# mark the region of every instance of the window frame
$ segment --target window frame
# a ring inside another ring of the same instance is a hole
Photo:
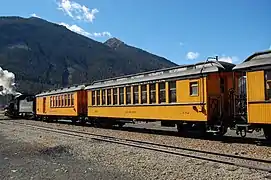
[[[265,91],[265,100],[271,100],[271,69],[267,70],[264,71],[264,75]]]
[[[118,88],[113,88],[113,105],[118,105]]]
[[[100,90],[96,90],[96,104],[98,107],[101,103],[100,98],[100,94],[101,96]]]
[[[67,94],[65,94],[64,97],[65,101],[64,99],[64,106],[67,107],[68,106],[68,102],[66,101],[68,101]]]
[[[70,94],[66,95],[68,96],[68,105],[70,108],[71,104],[71,95]]]
[[[57,96],[58,98],[58,107],[61,107],[61,99],[59,95]]]
[[[176,95],[177,91],[176,92],[177,89],[177,81],[175,80],[171,80],[173,81],[168,81],[168,102],[171,103],[176,103],[177,101],[177,93]],[[172,99],[172,92],[175,92],[174,102],[173,100],[172,102],[173,97]],[[171,84],[174,84],[174,86],[171,86]]]
[[[158,90],[159,94],[159,103],[166,103],[166,82],[159,82],[158,85],[158,89],[159,91]],[[164,85],[163,89],[161,89],[161,85]],[[163,93],[163,98],[162,96]]]
[[[55,101],[54,107],[56,108],[58,105],[58,100],[56,94],[54,97],[54,103]]]
[[[147,100],[147,93],[148,95],[147,88],[147,84],[142,84],[141,87],[141,104],[147,104],[148,103]],[[144,95],[145,97],[143,100],[143,94],[146,94]]]
[[[112,98],[111,93],[112,92],[111,89],[108,89],[106,90],[107,94],[107,103],[106,101],[107,105],[112,105],[112,103],[111,96]]]
[[[125,96],[126,94],[126,104],[128,105],[132,103],[131,100],[131,86],[127,86],[126,89]]]
[[[102,89],[102,94],[101,92],[102,96],[102,100],[101,105],[106,105],[106,90],[104,89]]]
[[[71,106],[74,106],[74,94],[71,94]]]
[[[95,91],[91,91],[91,102],[92,106],[95,106],[96,104],[96,96]]]
[[[197,80],[192,80],[194,81],[190,81],[189,84],[189,95],[193,97],[199,96],[199,81]],[[193,90],[192,88],[194,87],[197,87],[197,94],[192,94]],[[195,84],[197,85],[192,85]]]
[[[61,107],[64,107],[64,98],[63,93],[61,96],[60,94],[61,100]]]
[[[52,107],[54,107],[54,96],[52,96]]]
[[[139,85],[134,85],[133,88],[133,104],[139,104]],[[136,103],[136,98],[135,98],[137,95],[137,101]],[[134,90],[137,89],[137,91]]]
[[[157,103],[156,98],[156,83],[150,83],[149,86],[149,100],[150,104],[156,104]],[[151,100],[153,100],[152,97],[152,93],[154,93],[154,101]],[[154,89],[151,88],[154,87]]]
[[[118,95],[119,99],[119,103],[120,105],[124,105],[124,87],[119,87],[119,97]]]
[[[62,99],[60,94],[59,97],[59,107],[62,107]]]
[[[52,107],[52,96],[50,96],[50,107]]]

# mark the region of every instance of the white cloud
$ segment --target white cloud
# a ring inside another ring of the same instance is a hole
[[[59,9],[66,13],[67,15],[76,20],[83,20],[89,22],[93,22],[93,21],[95,18],[95,14],[99,12],[98,9],[95,8],[91,10],[87,7],[76,2],[68,0],[60,0],[60,2],[58,2],[58,9]]]
[[[271,46],[270,44],[269,50],[271,50]]]
[[[76,25],[71,25],[61,22],[60,25],[62,25],[66,27],[68,29],[79,34],[86,36],[90,36],[91,34],[80,27]]]
[[[219,59],[219,61],[229,62],[230,63],[234,63],[239,61],[239,58],[235,56],[227,56],[223,55],[217,59]]]
[[[192,60],[197,59],[199,57],[199,53],[197,52],[188,52],[186,56],[188,58],[186,59]]]
[[[41,18],[36,14],[34,13],[29,16],[39,18]]]
[[[82,20],[88,22],[93,22],[93,21],[95,18],[95,14],[99,12],[98,9],[94,8],[95,9],[90,9],[84,5],[82,5],[74,1],[70,0],[58,0],[57,6],[58,4],[58,9],[61,10],[70,17],[74,19],[75,20]],[[82,35],[90,37],[110,37],[112,36],[110,32],[106,31],[102,32],[96,32],[90,33],[86,31],[80,27],[76,25],[69,25],[63,22],[59,24],[62,25],[69,29],[70,30]]]
[[[112,36],[110,32],[104,31],[106,32],[97,32],[99,33],[95,32],[90,35],[92,36],[97,37],[111,37]]]
[[[62,23],[58,23],[63,26],[64,26],[68,29],[79,34],[89,37],[91,36],[94,37],[110,37],[112,36],[110,32],[104,31],[106,32],[98,32],[90,33],[86,31],[82,28],[76,25],[70,25],[63,22],[60,22]]]

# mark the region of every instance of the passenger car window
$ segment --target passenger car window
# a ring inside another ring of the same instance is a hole
[[[96,96],[95,95],[95,91],[92,91],[92,105],[95,105],[95,100]],[[68,101],[67,105],[70,106],[70,99],[68,94]]]
[[[269,70],[265,72],[265,76],[266,88],[266,98],[267,100],[271,100],[271,70]]]
[[[72,95],[68,94],[68,106],[71,106],[71,96]],[[94,94],[94,91],[93,92]]]
[[[100,90],[97,90],[96,93],[97,101],[97,105],[100,105]],[[71,103],[71,105],[72,105],[72,104]]]
[[[102,105],[105,105],[106,103],[106,96],[105,89],[103,89],[102,92]]]
[[[145,84],[143,85],[141,85],[141,103],[143,104],[147,103],[147,85]]]
[[[198,82],[190,82],[190,96],[197,96],[198,94]]]
[[[71,104],[73,107],[74,103],[74,96],[75,95],[71,94]]]
[[[167,102],[166,101],[166,95],[165,86],[165,82],[160,82],[159,85],[159,103]]]
[[[153,104],[151,103],[156,103],[156,84],[154,83],[155,84],[150,84],[150,103]]]
[[[50,96],[50,107],[52,107],[52,96]]]
[[[172,81],[168,83],[169,87],[168,85],[169,91],[169,103],[175,103],[176,101],[176,81]]]
[[[134,104],[138,104],[139,103],[138,90],[138,86],[134,86],[133,89],[133,96]]]
[[[119,102],[120,104],[124,104],[124,87],[120,87],[119,90]]]
[[[129,86],[127,87],[126,88],[126,104],[131,104],[131,87]]]
[[[64,103],[65,107],[68,106],[68,102],[66,101],[68,101],[67,94],[64,95],[65,99],[65,102]]]
[[[107,89],[107,105],[111,105],[111,89]]]
[[[117,105],[118,101],[117,103],[118,93],[117,88],[114,88],[113,91],[113,104],[116,105]]]

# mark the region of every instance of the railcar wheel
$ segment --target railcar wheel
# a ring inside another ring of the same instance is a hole
[[[118,127],[120,128],[124,128],[122,127],[126,124],[124,123],[118,123]]]
[[[189,130],[189,125],[181,123],[178,123],[177,126],[177,130],[179,135],[181,136],[185,136],[190,135],[191,132]]]
[[[215,135],[220,137],[224,136],[227,132],[227,129],[229,129],[225,126],[223,126],[220,128],[220,132]]]
[[[177,126],[178,133],[182,133],[184,129],[184,125],[182,123],[178,123]]]
[[[80,121],[81,126],[82,125],[85,125],[86,123],[85,119],[81,118]]]
[[[73,124],[76,124],[77,120],[73,118],[72,121]]]
[[[266,126],[268,127],[264,127],[263,129],[266,140],[271,141],[271,126]]]
[[[43,122],[47,122],[47,118],[44,116],[43,115],[42,120]]]

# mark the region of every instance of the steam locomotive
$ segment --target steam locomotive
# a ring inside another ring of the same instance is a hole
[[[27,94],[21,94],[17,95],[12,95],[11,99],[8,104],[4,109],[4,112],[5,116],[15,119],[20,118],[29,119],[33,119],[35,116],[35,110],[36,106],[35,95]]]

